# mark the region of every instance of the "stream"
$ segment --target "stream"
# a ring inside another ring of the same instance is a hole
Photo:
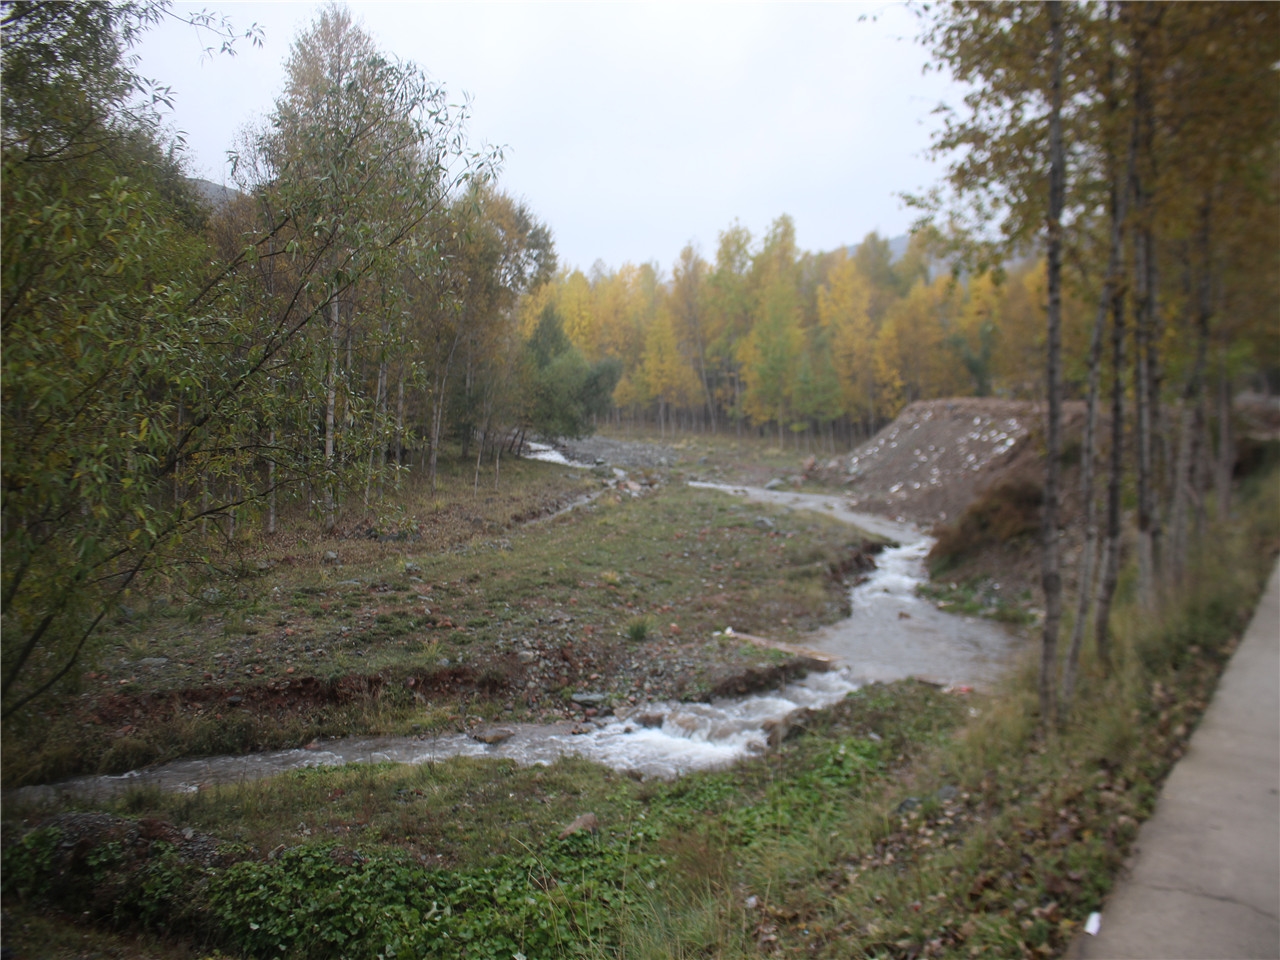
[[[768,749],[770,730],[798,710],[827,707],[863,685],[915,676],[942,685],[988,686],[1014,652],[1018,639],[995,622],[941,612],[914,593],[925,577],[924,559],[933,541],[914,526],[849,510],[842,497],[694,482],[690,486],[718,490],[756,502],[822,512],[898,543],[877,555],[877,570],[851,590],[851,616],[808,636],[806,647],[838,658],[837,668],[817,673],[773,691],[703,703],[647,702],[586,723],[512,724],[467,734],[351,738],[327,741],[307,748],[175,761],[111,776],[86,777],[12,791],[8,797],[20,801],[37,801],[67,795],[98,799],[141,787],[190,793],[214,784],[245,782],[301,768],[363,762],[430,763],[457,756],[504,758],[523,764],[546,764],[565,754],[576,754],[637,776],[671,778],[696,770],[717,768]]]

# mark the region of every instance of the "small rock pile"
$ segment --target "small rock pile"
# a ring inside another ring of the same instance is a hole
[[[665,469],[675,466],[679,458],[676,450],[664,445],[617,439],[596,435],[575,440],[557,442],[555,446],[570,459],[580,464],[610,465],[634,469]]]
[[[606,489],[612,489],[635,498],[656,490],[662,483],[662,477],[647,470],[641,471],[633,476],[618,467],[613,467],[609,473],[602,472],[601,480],[602,486]]]

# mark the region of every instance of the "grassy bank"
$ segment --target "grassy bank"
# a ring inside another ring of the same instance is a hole
[[[1086,658],[1081,694],[1062,730],[1044,738],[1037,732],[1033,675],[1023,670],[990,697],[948,693],[914,682],[864,688],[827,712],[799,719],[776,751],[727,771],[689,776],[675,783],[638,782],[577,760],[535,769],[459,760],[417,768],[370,767],[308,772],[184,796],[138,792],[97,810],[63,808],[61,820],[16,838],[50,810],[6,810],[6,936],[33,915],[56,909],[104,925],[137,925],[199,949],[254,956],[700,957],[705,956],[1056,956],[1104,896],[1169,768],[1181,754],[1235,645],[1280,545],[1280,519],[1272,474],[1229,524],[1206,536],[1187,584],[1156,616],[1140,614],[1126,581],[1117,612],[1116,670],[1107,678]],[[565,826],[588,812],[597,824],[562,837]]]

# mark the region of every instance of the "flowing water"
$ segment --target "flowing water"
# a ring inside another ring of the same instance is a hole
[[[571,460],[553,446],[535,441],[525,441],[525,456],[530,459],[561,465],[583,468],[588,468],[592,465]]]
[[[522,764],[548,763],[565,754],[577,754],[617,769],[651,777],[671,778],[695,770],[720,767],[768,748],[769,731],[799,709],[828,707],[864,683],[918,676],[940,684],[983,686],[991,682],[1012,652],[1016,639],[995,623],[941,612],[915,595],[915,587],[924,580],[924,560],[932,541],[912,525],[849,510],[839,497],[696,483],[697,487],[716,489],[754,501],[823,512],[898,543],[878,554],[875,573],[851,591],[852,616],[812,634],[806,646],[839,658],[838,669],[814,674],[775,691],[705,703],[648,703],[587,724],[516,724],[487,731],[498,742],[486,743],[465,734],[407,737],[356,738],[328,741],[313,748],[177,761],[109,777],[90,777],[13,791],[12,799],[33,800],[65,794],[100,798],[143,786],[172,791],[195,791],[212,784],[248,781],[300,768],[361,762],[429,763],[457,756],[507,758]]]
[[[916,587],[926,581],[925,559],[934,541],[913,525],[851,510],[840,497],[698,483],[693,486],[723,490],[756,501],[825,513],[898,543],[876,556],[877,570],[851,592],[851,616],[817,631],[805,641],[808,647],[836,656],[858,680],[887,682],[913,676],[939,683],[983,687],[992,684],[1013,653],[1018,640],[1002,626],[989,620],[943,612],[916,595]]]

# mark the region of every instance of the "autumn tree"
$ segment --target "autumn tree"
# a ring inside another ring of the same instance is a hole
[[[147,573],[164,565],[176,576],[192,561],[189,539],[201,520],[227,509],[225,501],[194,505],[174,496],[173,476],[183,457],[203,456],[207,473],[233,477],[253,460],[243,441],[267,397],[262,372],[279,352],[262,348],[254,318],[217,309],[219,277],[203,235],[205,213],[164,142],[154,99],[136,99],[142,85],[126,58],[130,41],[154,20],[157,8],[133,5],[6,3],[0,6],[4,101],[0,294],[3,298],[3,430],[3,501],[1,712],[6,719],[77,673],[101,626]]]
[[[4,5],[3,318],[4,408],[3,711],[6,718],[75,673],[100,626],[143,577],[208,576],[221,556],[231,568],[242,515],[284,491],[319,482],[332,523],[337,480],[366,473],[368,444],[379,441],[377,397],[363,345],[398,342],[390,314],[397,251],[422,232],[474,166],[444,92],[413,67],[381,56],[341,8],[328,7],[292,48],[288,83],[267,128],[250,133],[236,168],[247,196],[211,222],[160,134],[153,102],[134,99],[141,85],[125,58],[128,44],[159,6],[12,3]]]
[[[879,400],[876,376],[874,346],[876,331],[871,318],[871,285],[856,261],[842,254],[829,273],[827,283],[817,290],[817,308],[820,327],[825,329],[834,369],[840,385],[844,411],[860,425],[863,436],[869,436],[876,422]]]

